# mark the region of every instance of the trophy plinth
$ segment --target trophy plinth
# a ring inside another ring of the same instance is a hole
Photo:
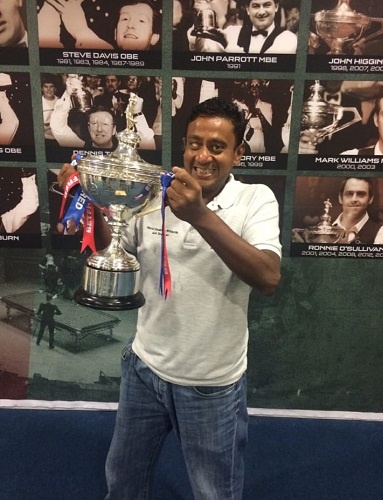
[[[313,134],[317,139],[322,138],[339,131],[356,123],[362,119],[357,109],[353,107],[346,107],[326,102],[323,97],[324,88],[317,79],[314,85],[310,86],[311,93],[308,99],[303,105],[301,119],[301,129]],[[352,113],[351,119],[341,124],[338,124],[343,117],[345,112]]]
[[[311,226],[304,229],[298,230],[302,237],[304,241],[308,243],[319,244],[335,244],[339,242],[345,235],[345,231],[341,228],[331,225],[331,218],[329,211],[332,205],[329,199],[324,201],[325,208],[323,213],[320,218],[320,222],[315,226]]]
[[[375,38],[383,32],[383,24],[382,19],[369,17],[353,10],[350,6],[350,0],[339,0],[337,6],[331,10],[322,10],[314,14],[314,22],[317,35],[326,43],[329,48],[329,54],[344,54],[353,53],[354,49],[361,43],[365,44],[369,40]],[[377,23],[380,28],[375,31],[370,29],[372,22]],[[369,34],[362,40],[361,40],[367,29],[374,32]]]
[[[150,164],[141,159],[137,152],[139,137],[134,130],[133,109],[136,95],[131,94],[127,110],[127,129],[117,135],[119,142],[117,148],[110,156],[85,157],[78,161],[78,170],[81,187],[90,200],[106,215],[113,239],[107,248],[92,255],[87,259],[81,288],[76,291],[74,298],[80,304],[100,309],[113,310],[133,309],[143,306],[145,299],[139,289],[139,278],[140,266],[136,258],[124,250],[121,244],[122,231],[132,218],[143,215],[161,207],[161,175],[163,171],[160,166]]]

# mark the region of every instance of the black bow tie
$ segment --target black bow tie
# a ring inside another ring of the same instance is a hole
[[[328,94],[327,92],[326,99],[328,101],[338,101],[340,97],[340,93],[332,94]]]
[[[251,36],[254,36],[261,35],[265,37],[269,36],[268,35],[268,34],[267,30],[253,30],[251,34]]]

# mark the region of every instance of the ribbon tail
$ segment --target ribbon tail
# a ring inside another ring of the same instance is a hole
[[[95,241],[94,236],[94,205],[88,202],[84,214],[84,229],[81,250],[82,253],[88,246],[93,253],[96,253]]]

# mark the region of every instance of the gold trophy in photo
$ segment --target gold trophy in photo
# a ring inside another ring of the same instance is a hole
[[[350,6],[351,0],[338,0],[337,6],[331,10],[323,10],[316,12],[313,16],[316,33],[329,47],[329,54],[344,54],[353,53],[355,48],[363,46],[368,42],[372,41],[383,34],[383,19],[370,17],[357,12]]]
[[[309,97],[302,107],[301,124],[301,130],[311,133],[315,139],[324,138],[358,122],[362,119],[358,110],[354,107],[346,107],[326,102],[323,97],[324,88],[318,79],[310,88],[311,93]],[[351,120],[340,123],[346,112],[351,113]]]
[[[122,231],[132,218],[161,208],[161,174],[164,172],[160,166],[150,164],[141,159],[137,151],[140,138],[136,132],[133,115],[136,96],[131,92],[126,112],[127,126],[125,130],[117,134],[118,146],[109,156],[86,156],[79,160],[77,168],[82,189],[94,204],[105,214],[112,233],[112,241],[106,249],[96,252],[87,259],[84,271],[82,286],[75,292],[74,299],[80,304],[98,309],[113,310],[135,309],[142,306],[145,300],[138,283],[140,267],[136,257],[125,251],[121,244]]]

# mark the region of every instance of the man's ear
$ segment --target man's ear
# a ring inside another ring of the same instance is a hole
[[[159,39],[160,39],[160,35],[158,34],[152,34],[150,42],[150,45],[153,46],[158,43]]]
[[[182,140],[182,144],[183,152],[184,152],[186,148],[186,139],[184,136]]]
[[[234,165],[237,166],[240,164],[240,161],[245,151],[245,145],[243,141],[236,149],[235,154]]]

